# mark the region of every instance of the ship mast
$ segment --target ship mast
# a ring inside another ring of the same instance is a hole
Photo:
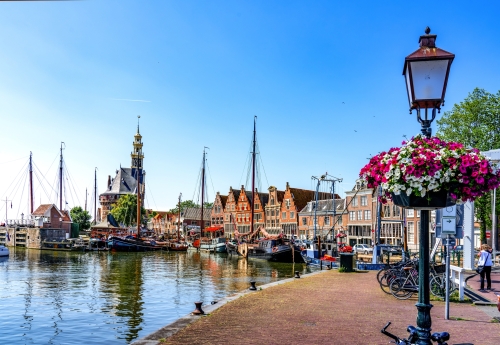
[[[251,223],[250,228],[250,232],[251,236],[253,236],[254,228],[254,213],[255,207],[254,209],[255,193],[255,177],[256,155],[256,122],[257,116],[254,116],[254,124],[253,139],[252,160],[252,190],[251,211],[251,217],[250,219]]]
[[[180,193],[178,200],[178,207],[179,209],[178,214],[177,231],[177,242],[180,243],[180,239],[179,235],[180,229],[181,209],[181,201],[182,193]]]
[[[63,185],[63,157],[62,153],[63,147],[64,142],[61,142],[60,153],[60,164],[59,183],[59,188],[60,192],[59,197],[59,202],[60,206],[59,208],[61,212],[62,210],[62,203]]]
[[[30,213],[33,214],[34,210],[34,204],[33,185],[33,180],[32,175],[33,171],[32,166],[32,152],[30,151],[29,170],[30,188]]]
[[[203,237],[204,225],[204,217],[203,219],[204,211],[204,201],[205,181],[205,156],[206,154],[205,149],[208,147],[204,147],[203,154],[202,171],[201,190],[201,211],[200,230],[200,237]]]
[[[97,217],[96,219],[97,209],[97,175],[96,176],[97,167],[95,167],[95,173],[94,190],[94,223],[97,224]]]

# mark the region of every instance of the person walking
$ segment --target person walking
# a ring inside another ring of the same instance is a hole
[[[480,291],[485,293],[484,287],[484,283],[485,277],[487,282],[487,290],[491,290],[491,269],[493,264],[492,259],[491,250],[488,244],[482,244],[480,253],[478,254],[479,258],[477,265],[479,266],[483,266],[483,269],[480,274]]]

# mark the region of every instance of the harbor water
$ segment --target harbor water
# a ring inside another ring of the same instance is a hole
[[[192,251],[183,253],[158,252],[138,253],[46,251],[10,247],[11,253],[8,258],[0,258],[0,319],[2,344],[128,344],[170,323],[194,310],[194,302],[202,301],[206,304],[216,301],[225,296],[247,289],[252,279],[260,285],[292,277],[296,270],[308,274],[309,268],[304,265],[273,263],[265,261],[232,257],[226,254],[211,254]]]

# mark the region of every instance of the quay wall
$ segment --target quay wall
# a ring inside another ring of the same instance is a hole
[[[0,227],[0,244],[3,244],[8,247],[13,247],[17,246],[36,249],[41,249],[43,240],[61,240],[66,238],[66,229],[56,229],[24,227],[17,227],[13,228],[9,227]]]

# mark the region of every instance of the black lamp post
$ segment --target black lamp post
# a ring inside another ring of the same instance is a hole
[[[405,58],[403,74],[405,78],[411,114],[414,108],[417,112],[417,119],[422,127],[421,131],[428,139],[432,135],[431,124],[444,101],[450,67],[455,55],[436,47],[435,43],[437,35],[431,35],[429,27],[427,27],[424,35],[419,38],[420,48]],[[430,302],[429,279],[429,263],[430,259],[429,244],[429,229],[430,213],[429,209],[421,209],[419,240],[420,244],[419,255],[419,290],[417,307],[418,311],[417,320],[417,326],[418,340],[415,344],[424,345],[431,344],[431,319],[430,310],[432,306]],[[428,109],[432,109],[432,116],[428,117]],[[425,111],[424,117],[421,116],[421,108]]]

